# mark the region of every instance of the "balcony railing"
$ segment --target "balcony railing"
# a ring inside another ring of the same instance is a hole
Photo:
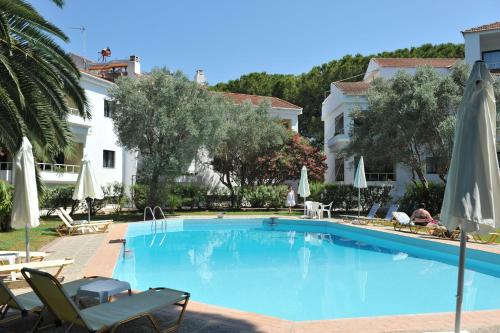
[[[10,162],[0,162],[0,170],[12,170],[12,164],[14,163]]]
[[[45,163],[37,163],[38,166],[40,170],[45,172],[68,173],[79,173],[80,167],[80,165],[61,164]],[[0,162],[0,171],[9,170],[13,170],[13,163],[11,162]]]
[[[80,169],[79,165],[60,164],[44,163],[37,163],[41,171],[49,172],[64,173],[78,173]]]
[[[394,173],[366,173],[366,180],[369,181],[381,181],[379,182],[395,181],[396,179],[396,174]]]

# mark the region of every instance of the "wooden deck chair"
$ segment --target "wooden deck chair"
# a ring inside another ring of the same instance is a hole
[[[47,309],[60,321],[69,325],[65,332],[70,332],[75,326],[82,328],[88,332],[115,332],[120,326],[140,318],[148,319],[154,332],[162,333],[175,331],[179,327],[189,300],[190,294],[186,292],[164,288],[156,288],[126,297],[121,298],[114,302],[101,304],[80,310],[57,280],[50,274],[31,269],[23,269],[22,273],[29,284]],[[182,309],[176,321],[167,328],[162,331],[151,313],[156,310],[171,306],[172,305],[178,306]]]
[[[4,275],[6,276],[10,276],[12,280],[5,279],[3,280],[8,282],[16,279],[16,274],[20,273],[24,267],[28,267],[26,268],[41,269],[56,268],[58,269],[55,275],[57,277],[59,276],[65,266],[75,263],[73,259],[59,259],[57,260],[46,260],[38,262],[21,263],[4,265],[0,265],[0,276]]]
[[[71,225],[75,225],[84,224],[88,223],[90,221],[84,220],[73,220],[73,218],[71,216],[65,209],[61,208],[56,208],[57,211],[58,209],[61,213]]]
[[[14,255],[21,259],[21,261],[26,261],[26,252],[24,251],[0,251],[0,256],[3,255]],[[40,252],[30,251],[30,261],[42,261],[48,254],[45,252]]]

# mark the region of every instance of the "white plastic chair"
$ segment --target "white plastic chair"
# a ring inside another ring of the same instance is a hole
[[[331,218],[331,208],[332,210],[333,201],[328,204],[329,205],[322,204],[320,205],[319,214],[319,218],[323,218],[326,211],[328,218]]]
[[[321,203],[317,202],[311,202],[310,210],[309,211],[309,216],[312,218],[316,218],[314,217],[320,218],[320,211]]]

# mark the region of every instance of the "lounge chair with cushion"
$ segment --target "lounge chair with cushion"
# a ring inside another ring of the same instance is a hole
[[[0,281],[0,323],[9,321],[23,317],[31,313],[40,314],[43,307],[43,304],[33,291],[18,295],[14,295],[10,289],[4,283]],[[62,284],[62,286],[67,294],[71,297],[75,297],[77,294],[78,288],[86,284],[96,281],[110,278],[102,277],[89,277]],[[11,315],[7,316],[8,310],[14,310]]]
[[[189,300],[190,294],[186,292],[164,288],[150,289],[146,291],[126,297],[121,298],[114,302],[101,304],[80,310],[73,301],[60,283],[50,274],[31,269],[23,269],[22,273],[27,281],[44,305],[58,320],[69,325],[65,332],[69,332],[76,326],[82,328],[88,332],[114,332],[122,325],[140,318],[148,319],[152,327],[152,331],[159,332],[173,332],[179,327]],[[181,310],[175,322],[162,331],[151,313],[155,311],[172,305],[179,306]]]
[[[378,210],[380,209],[381,205],[380,203],[374,203],[370,209],[367,215],[368,216],[360,216],[359,219],[357,215],[340,215],[341,218],[352,220],[357,220],[359,225],[360,224],[366,224],[367,221],[375,219],[375,216]],[[365,220],[364,223],[361,223],[360,219],[361,220]]]
[[[99,221],[87,223],[75,224],[73,225],[66,217],[61,210],[56,210],[56,213],[63,223],[63,224],[56,228],[56,230],[60,236],[69,235],[74,235],[80,233],[86,233],[84,232],[93,233],[106,232],[110,225],[114,222],[111,220]]]
[[[404,212],[393,212],[393,222],[394,230],[400,231],[404,228],[407,227],[411,233],[418,233],[418,231],[424,226],[421,226],[415,225],[413,221],[411,221],[410,217]]]
[[[390,223],[393,219],[393,214],[395,211],[396,213],[399,208],[399,204],[392,204],[388,209],[385,217],[382,219],[375,218],[370,220],[372,222],[376,224],[379,224],[384,225],[389,224],[390,226]]]
[[[59,259],[57,260],[46,260],[37,262],[21,263],[12,264],[4,265],[0,265],[0,277],[5,276],[4,281],[10,282],[16,280],[16,276],[23,268],[28,267],[26,268],[41,269],[56,268],[58,269],[55,275],[57,278],[65,266],[72,264],[75,262],[71,259]],[[10,280],[8,280],[8,276],[11,276]]]

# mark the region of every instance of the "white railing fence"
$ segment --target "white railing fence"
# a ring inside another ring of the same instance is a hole
[[[37,164],[41,171],[49,172],[64,173],[79,173],[80,167],[80,165],[61,164],[51,163],[37,163]]]
[[[385,181],[383,182],[390,181],[395,181],[396,179],[396,174],[394,173],[366,173],[366,180],[369,181]]]

